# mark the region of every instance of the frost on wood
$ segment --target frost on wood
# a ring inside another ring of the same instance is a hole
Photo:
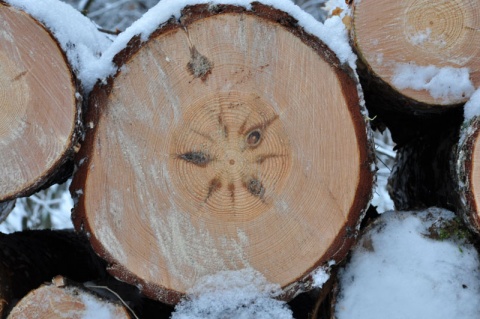
[[[217,319],[230,318],[289,319],[293,318],[291,312],[285,302],[280,301],[273,299],[282,293],[281,286],[269,283],[261,273],[252,269],[244,269],[235,271],[224,271],[201,278],[194,287],[189,290],[187,297],[176,306],[175,311],[172,315],[172,319],[197,319],[206,318]]]
[[[467,242],[468,232],[451,211],[434,208],[419,212],[390,212],[383,214],[363,236],[354,250],[351,260],[345,268],[339,273],[340,291],[335,309],[336,319],[374,319],[433,318],[444,319],[455,318],[464,319],[475,318],[480,311],[480,265],[478,253],[472,245]]]
[[[72,192],[79,195],[74,217],[76,228],[89,231],[94,248],[112,264],[110,271],[117,276],[141,287],[149,297],[175,304],[201,277],[221,271],[249,268],[258,269],[270,282],[279,283],[286,291],[285,300],[312,287],[311,272],[333,259],[337,262],[344,257],[354,238],[372,190],[373,145],[356,75],[348,66],[348,59],[340,60],[310,29],[327,38],[332,30],[309,18],[302,22],[294,19],[303,15],[289,2],[280,1],[275,5],[290,10],[286,12],[258,3],[242,2],[245,6],[233,6],[218,3],[192,6],[180,11],[182,2],[163,1],[114,41],[112,50],[124,48],[113,58],[119,69],[116,75],[92,91],[86,123],[92,123],[78,157],[79,169],[72,184]],[[170,20],[156,29],[157,23],[173,13],[179,20]]]

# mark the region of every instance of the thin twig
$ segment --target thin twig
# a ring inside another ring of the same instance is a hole
[[[378,155],[377,158],[391,173],[392,171],[392,170]]]
[[[91,6],[95,0],[88,0],[81,11],[83,15],[87,15]]]
[[[117,35],[121,33],[122,31],[118,29],[117,29],[114,31],[101,28],[97,28],[97,30],[103,33],[109,34],[112,35]]]

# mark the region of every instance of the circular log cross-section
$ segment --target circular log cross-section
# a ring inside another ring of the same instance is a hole
[[[0,202],[31,194],[50,180],[57,169],[66,161],[76,135],[76,126],[78,115],[76,96],[76,83],[63,52],[54,38],[42,25],[25,13],[0,2],[0,20],[2,24],[0,31],[0,166]]]
[[[371,143],[360,106],[356,81],[342,69],[331,51],[316,38],[306,33],[286,14],[273,8],[257,4],[252,11],[233,6],[219,6],[212,12],[203,4],[182,10],[182,24],[168,23],[158,30],[143,44],[136,38],[114,59],[122,68],[106,86],[97,86],[91,95],[87,126],[91,127],[78,158],[80,166],[71,187],[72,193],[79,196],[74,216],[75,228],[87,230],[96,251],[111,263],[110,270],[115,276],[138,286],[149,296],[174,304],[200,277],[225,270],[236,270],[251,267],[263,273],[268,280],[284,287],[288,298],[301,289],[314,269],[333,259],[338,261],[344,257],[355,235],[355,229],[369,200],[372,188]]]
[[[466,102],[474,89],[480,85],[480,49],[477,45],[480,41],[480,7],[475,0],[434,1],[424,0],[390,1],[362,0],[354,2],[353,25],[352,32],[357,53],[377,82],[381,82],[392,91],[399,93],[408,99],[414,109],[427,110],[438,110]],[[462,90],[457,90],[447,84],[453,77],[457,79],[455,83],[457,87],[463,80]],[[399,108],[405,109],[405,103],[401,101]],[[472,84],[468,86],[468,76]]]
[[[72,319],[95,318],[120,318],[130,319],[131,317],[127,309],[118,303],[103,299],[97,295],[80,286],[70,285],[63,285],[59,286],[52,284],[45,284],[33,290],[17,303],[7,318],[12,319],[34,318],[43,319],[58,319],[67,318]],[[54,278],[53,282],[63,279],[59,276]]]

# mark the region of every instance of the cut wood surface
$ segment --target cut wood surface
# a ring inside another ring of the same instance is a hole
[[[421,0],[393,1],[360,0],[354,1],[352,30],[353,42],[364,68],[360,68],[366,93],[370,92],[379,107],[413,111],[439,111],[466,102],[474,89],[480,85],[480,50],[477,45],[480,41],[480,8],[477,1],[472,0],[438,1]],[[468,82],[468,77],[473,85],[461,84],[462,80]],[[458,76],[458,80],[448,83],[453,77]],[[465,89],[458,89],[463,85]],[[465,77],[460,76],[464,72]]]
[[[52,279],[55,275],[63,275],[80,282],[106,277],[105,264],[92,250],[87,239],[76,234],[72,231],[46,231],[26,231],[9,234],[0,234],[0,318],[12,306],[14,301],[23,297],[31,290],[36,288],[41,284]]]
[[[104,299],[79,285],[68,284],[66,280],[60,276],[53,279],[51,284],[45,284],[27,294],[13,309],[7,318],[12,319],[35,318],[55,319],[59,318],[80,319],[87,318],[91,319],[98,318],[131,318],[129,312],[122,304]]]
[[[30,195],[41,187],[56,181],[56,179],[65,180],[71,171],[64,169],[58,175],[57,170],[72,157],[73,149],[78,134],[77,129],[80,110],[76,96],[76,82],[63,53],[57,42],[43,26],[28,15],[0,1],[0,20],[2,25],[0,33],[0,103],[1,107],[0,120],[0,189],[0,202],[22,196]]]
[[[79,170],[73,180],[70,192],[79,199],[74,211],[74,226],[87,232],[95,250],[110,263],[110,272],[121,279],[139,286],[149,297],[175,304],[200,277],[224,270],[235,270],[251,267],[258,270],[271,282],[281,284],[288,300],[298,292],[311,288],[311,272],[332,260],[339,261],[345,256],[355,237],[358,224],[371,196],[373,155],[371,140],[360,102],[357,83],[352,71],[340,68],[334,54],[318,39],[306,33],[285,13],[255,2],[250,12],[241,7],[199,5],[185,8],[179,21],[171,21],[160,28],[144,43],[137,36],[114,59],[121,70],[104,85],[98,85],[91,94],[86,124],[89,129],[78,157]]]

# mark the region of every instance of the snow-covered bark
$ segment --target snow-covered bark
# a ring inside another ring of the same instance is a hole
[[[365,233],[355,248],[348,264],[339,272],[339,291],[335,308],[335,319],[361,319],[446,318],[468,319],[476,317],[480,311],[480,263],[478,253],[469,241],[470,234],[452,212],[436,208],[429,208],[424,211],[410,212],[389,212],[382,215]]]

